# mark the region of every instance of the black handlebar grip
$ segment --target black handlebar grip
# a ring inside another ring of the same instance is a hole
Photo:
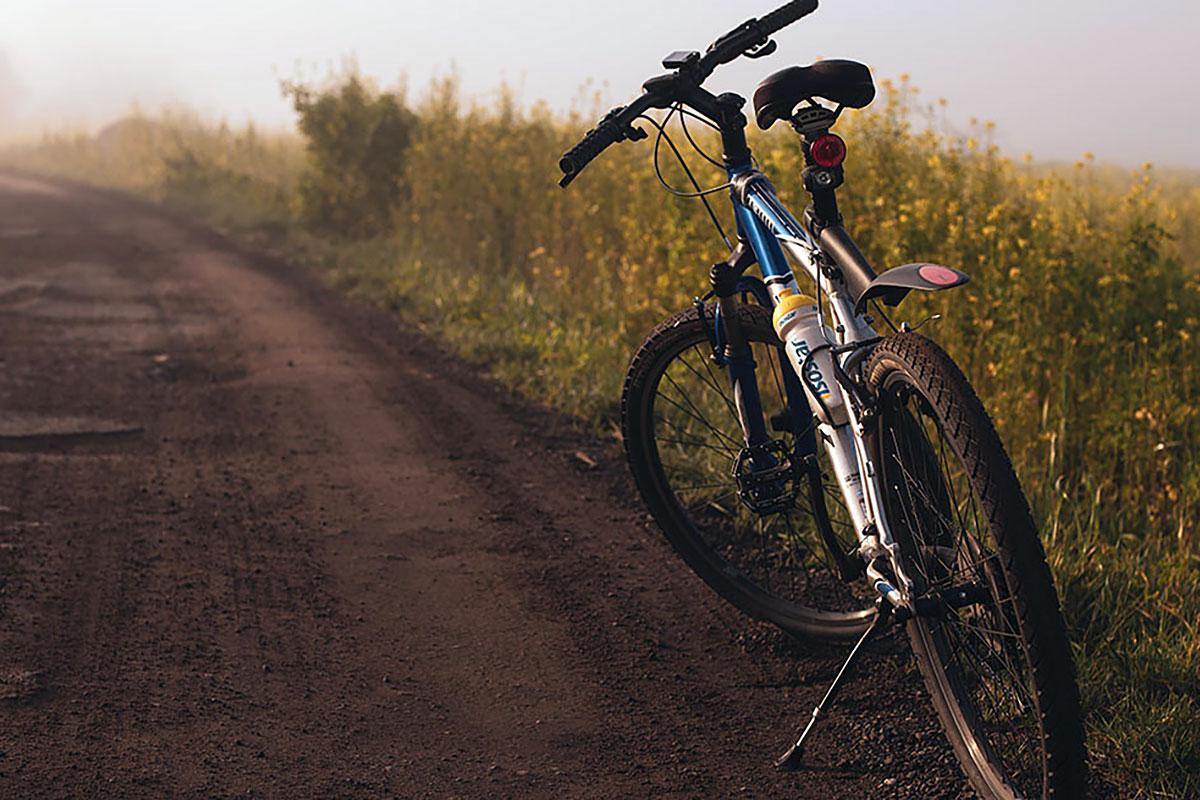
[[[799,19],[815,11],[818,6],[818,0],[794,0],[786,5],[781,7],[759,19],[758,24],[763,33],[768,36],[795,22]]]
[[[593,160],[606,148],[620,139],[620,132],[616,125],[606,121],[589,131],[579,143],[563,154],[559,162],[559,167],[564,176],[560,181],[560,186],[566,186]]]
[[[603,148],[601,144],[601,137],[598,130],[593,130],[588,132],[582,140],[561,156],[559,163],[560,170],[566,174],[576,173],[582,170]]]

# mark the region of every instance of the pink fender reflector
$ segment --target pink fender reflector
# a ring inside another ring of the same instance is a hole
[[[919,276],[930,283],[940,286],[949,286],[960,282],[961,278],[959,274],[953,270],[943,266],[935,264],[925,264],[918,269]]]

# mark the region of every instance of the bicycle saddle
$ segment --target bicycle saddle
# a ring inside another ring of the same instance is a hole
[[[807,67],[793,66],[770,75],[759,84],[753,95],[753,105],[758,126],[765,130],[778,120],[790,118],[796,105],[808,98],[818,97],[852,108],[863,108],[874,99],[875,89],[869,67],[854,61],[834,59],[821,61]]]

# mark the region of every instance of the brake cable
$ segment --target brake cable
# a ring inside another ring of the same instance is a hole
[[[714,158],[704,151],[694,139],[687,125],[687,117],[691,117],[700,121],[713,130],[720,131],[720,128],[712,123],[712,122],[682,106],[679,106],[681,127],[690,145],[693,147],[694,151],[711,164],[723,170],[727,169],[725,164]]]
[[[681,153],[667,132],[666,127],[670,121],[679,111],[679,106],[673,106],[665,119],[660,123],[648,117],[642,117],[650,121],[659,130],[655,142],[653,161],[657,178],[665,190],[675,196],[687,199],[702,197],[728,189],[732,184],[728,182],[706,189],[701,189]],[[670,147],[696,191],[690,192],[679,190],[667,183],[662,173],[659,154],[663,140]]]
[[[677,104],[672,106],[669,112],[662,122],[643,114],[639,118],[645,120],[657,130],[653,154],[653,164],[657,179],[666,191],[674,196],[689,199],[701,199],[709,217],[729,251],[733,252],[734,248],[709,201],[707,196],[728,189],[731,184],[727,182],[721,185],[706,189],[702,189],[679,149],[666,131],[666,127],[673,116],[681,111],[681,106]],[[681,191],[670,185],[663,176],[659,156],[662,141],[666,142],[696,191],[692,192]],[[707,155],[700,151],[707,159]]]

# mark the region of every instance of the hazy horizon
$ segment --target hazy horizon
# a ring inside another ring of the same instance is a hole
[[[96,127],[125,114],[134,103],[148,111],[180,105],[210,117],[281,127],[292,125],[292,112],[278,90],[279,79],[321,73],[352,55],[366,74],[388,85],[405,75],[414,94],[420,94],[433,76],[456,72],[466,95],[485,99],[506,81],[526,105],[541,100],[562,111],[575,105],[585,84],[600,88],[607,103],[621,102],[635,95],[641,80],[657,72],[660,58],[673,49],[699,48],[746,17],[767,12],[778,2],[729,3],[671,0],[652,5],[621,0],[581,11],[569,4],[534,0],[500,6],[465,0],[446,0],[438,5],[349,0],[335,10],[323,3],[265,0],[255,5],[216,0],[205,4],[49,0],[0,9],[0,138],[62,127]],[[1200,25],[1183,0],[1147,0],[1135,12],[1116,0],[948,4],[934,0],[825,0],[818,12],[779,35],[779,52],[769,59],[736,63],[716,74],[712,88],[749,95],[758,81],[774,70],[823,57],[853,57],[871,65],[880,79],[909,74],[926,102],[947,99],[946,124],[963,131],[969,118],[996,121],[996,143],[1013,155],[1029,151],[1041,160],[1070,160],[1092,151],[1100,161],[1129,165],[1150,161],[1165,166],[1200,168],[1200,103],[1190,77],[1200,71],[1195,41]]]

